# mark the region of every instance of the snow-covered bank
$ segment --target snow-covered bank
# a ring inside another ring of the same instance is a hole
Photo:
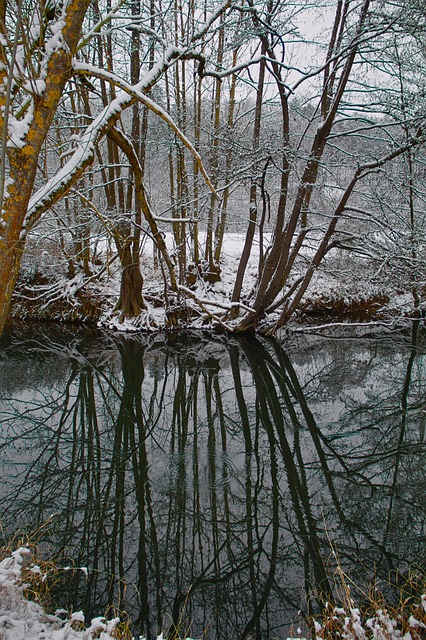
[[[96,638],[100,640],[112,640],[117,637],[115,631],[119,622],[118,618],[108,621],[101,617],[93,619],[88,626],[85,621],[82,611],[69,614],[62,610],[57,612],[53,615],[47,614],[39,604],[28,600],[23,593],[28,585],[26,581],[31,574],[39,577],[42,582],[44,578],[39,567],[32,562],[32,552],[27,548],[21,547],[12,553],[0,562],[0,639],[7,640],[92,640]]]
[[[200,329],[219,327],[231,330],[235,322],[229,318],[233,288],[244,239],[241,234],[229,233],[225,235],[220,268],[220,282],[207,282],[198,274],[193,284],[180,286],[179,301],[169,291],[168,308],[166,304],[162,271],[153,264],[153,247],[147,242],[142,253],[141,268],[144,279],[143,292],[146,308],[137,318],[123,319],[114,309],[120,293],[120,269],[117,261],[106,270],[101,266],[92,265],[93,274],[88,278],[79,271],[70,279],[48,255],[39,258],[36,275],[31,259],[21,275],[21,280],[13,301],[12,317],[20,319],[70,321],[95,323],[104,328],[127,332],[161,330],[169,328]],[[413,296],[406,285],[407,290],[391,278],[384,279],[377,273],[376,266],[372,261],[331,252],[315,275],[292,321],[298,324],[311,324],[335,321],[354,322],[390,321],[396,318],[410,317],[413,313]],[[259,246],[254,244],[246,270],[241,298],[242,311],[250,309],[259,271]],[[303,273],[304,261],[295,266],[288,288]],[[267,317],[270,324],[280,315],[279,307]],[[167,243],[172,252],[172,237],[167,235]]]
[[[33,563],[33,555],[30,549],[25,547],[21,547],[11,553],[0,562],[0,640],[115,640],[119,639],[136,640],[130,634],[129,630],[124,630],[120,626],[120,618],[115,618],[108,620],[101,616],[92,619],[88,624],[82,611],[70,613],[62,609],[57,611],[53,614],[48,614],[40,604],[27,599],[25,592],[29,586],[28,579],[33,577],[43,582],[45,578],[40,567]],[[159,634],[156,640],[163,640],[163,634]],[[137,640],[145,640],[142,636],[137,636]],[[192,640],[186,636],[185,640]]]

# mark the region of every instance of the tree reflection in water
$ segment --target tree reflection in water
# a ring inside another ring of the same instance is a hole
[[[64,564],[89,567],[88,576],[78,570],[68,573],[54,591],[58,604],[82,608],[91,616],[112,607],[128,612],[136,630],[153,639],[161,629],[188,631],[195,637],[228,638],[286,638],[290,622],[298,622],[298,609],[305,615],[315,613],[336,591],[334,576],[336,558],[356,582],[374,574],[382,577],[423,557],[425,545],[425,393],[424,350],[416,346],[418,326],[414,324],[411,345],[407,341],[294,339],[284,345],[274,340],[184,335],[161,338],[91,336],[88,332],[28,335],[18,331],[2,339],[0,355],[0,408],[2,419],[2,525],[11,534],[17,525],[29,532],[49,520],[39,535],[44,552]]]

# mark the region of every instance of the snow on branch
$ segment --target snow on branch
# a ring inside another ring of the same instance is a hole
[[[229,8],[236,3],[232,0],[225,0],[218,8],[209,15],[207,17],[202,28],[192,36],[191,40],[191,44],[195,43],[206,35],[211,27],[218,18]]]
[[[106,81],[119,88],[131,97],[141,102],[151,111],[167,124],[193,156],[207,184],[213,193],[217,193],[204,167],[201,157],[195,148],[171,117],[163,108],[146,95],[145,91],[146,78],[136,85],[131,85],[115,74],[85,63],[75,61],[73,66],[76,72],[83,75],[89,75]],[[181,50],[175,49],[176,58]]]
[[[110,8],[109,12],[98,21],[92,28],[80,41],[77,47],[77,51],[81,50],[95,35],[99,34],[102,27],[114,17],[117,12],[126,1],[127,0],[118,0],[114,6]]]
[[[123,91],[105,107],[85,130],[78,140],[77,147],[67,163],[32,196],[29,203],[23,234],[26,234],[44,212],[63,196],[67,191],[83,173],[87,166],[91,164],[94,158],[95,150],[97,144],[119,117],[123,111],[133,103],[135,97]],[[143,95],[142,91],[150,88],[155,81],[168,67],[172,59],[179,55],[175,47],[170,47],[163,57],[144,78],[134,88],[137,93]]]
[[[190,55],[186,50],[172,45],[165,49],[161,57],[147,74],[135,85],[131,85],[114,74],[93,66],[74,60],[73,65],[74,71],[79,75],[96,77],[114,85],[122,91],[103,110],[86,129],[77,142],[77,147],[66,164],[33,195],[29,203],[23,235],[35,224],[43,213],[64,195],[67,191],[84,172],[87,166],[93,162],[96,146],[100,140],[115,123],[123,111],[133,104],[137,100],[141,102],[169,126],[193,156],[209,188],[215,193],[214,187],[205,169],[200,156],[195,148],[166,111],[152,100],[146,94],[155,84],[159,78],[171,65],[175,59]],[[193,37],[191,41],[193,43],[200,39],[208,30],[213,22],[233,3],[227,0],[218,9],[209,16],[203,26]],[[114,7],[115,11],[119,4]]]

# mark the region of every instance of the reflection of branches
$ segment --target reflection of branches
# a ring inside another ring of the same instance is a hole
[[[289,384],[291,393],[299,404],[306,425],[313,442],[330,495],[341,523],[346,525],[348,533],[353,539],[355,545],[356,530],[361,530],[370,542],[383,550],[381,545],[361,523],[348,520],[342,508],[337,490],[334,485],[333,476],[329,468],[326,456],[322,444],[326,439],[322,437],[311,411],[307,403],[295,371],[288,357],[278,343],[274,343],[274,349],[277,360],[281,366],[278,371],[275,361],[271,358],[276,378],[281,388],[284,383]],[[287,396],[287,405],[295,427],[295,436],[300,433],[300,425],[295,412],[291,410],[291,404]],[[342,457],[335,452],[335,459],[341,463],[345,473],[349,474],[349,466]],[[301,471],[304,466],[299,444],[296,451]],[[306,485],[306,477],[303,481]]]
[[[320,587],[325,599],[333,590],[326,558],[330,551],[325,528],[334,533],[337,552],[349,566],[365,554],[386,557],[383,571],[397,563],[404,545],[391,536],[398,492],[413,475],[416,465],[406,469],[402,462],[407,451],[421,455],[422,446],[401,440],[401,420],[396,431],[389,428],[400,418],[401,385],[404,427],[406,433],[409,386],[414,370],[413,356],[403,372],[390,360],[386,394],[379,384],[356,406],[352,401],[342,413],[342,426],[325,427],[321,412],[328,416],[328,403],[360,385],[361,377],[355,366],[345,367],[354,356],[341,354],[339,346],[310,350],[308,340],[291,358],[280,344],[269,340],[196,336],[173,337],[155,347],[141,337],[117,337],[97,357],[98,343],[74,342],[72,348],[60,349],[60,339],[39,340],[30,355],[21,341],[20,352],[44,362],[42,383],[33,382],[30,403],[27,381],[8,407],[7,428],[12,437],[2,445],[3,461],[24,438],[30,462],[17,474],[2,515],[10,522],[25,508],[27,520],[42,521],[54,508],[57,513],[51,534],[59,556],[90,569],[87,581],[78,574],[71,576],[68,589],[77,606],[99,610],[114,605],[127,609],[148,638],[157,635],[170,615],[174,625],[195,619],[194,625],[211,626],[212,638],[228,638],[231,629],[237,637],[271,637],[279,634],[285,611],[301,608],[300,589],[304,578],[310,611],[316,606],[311,587]],[[374,360],[368,359],[369,349],[364,345],[363,357],[376,378],[386,356],[376,348]],[[50,345],[62,362],[49,389],[47,383]],[[344,385],[333,380],[331,359],[337,361],[338,376],[347,371]],[[372,411],[379,398],[381,414],[366,423],[362,416]],[[397,470],[379,486],[380,475],[391,469],[397,459]],[[363,500],[365,486],[371,491],[370,502]],[[384,491],[393,493],[388,501],[381,500]],[[410,396],[410,408],[419,402]]]
[[[383,545],[386,545],[390,531],[391,522],[394,508],[394,498],[396,494],[398,477],[401,461],[401,454],[403,450],[403,442],[406,435],[407,422],[408,418],[408,398],[410,390],[414,363],[415,359],[418,354],[417,345],[419,326],[419,321],[415,320],[412,326],[412,333],[411,348],[406,370],[401,397],[401,407],[402,411],[399,435],[395,452],[395,458],[393,474],[386,525],[383,538]]]
[[[279,344],[274,343],[275,359],[270,358],[268,362],[274,372],[275,377],[281,389],[284,384],[282,380],[283,375],[286,371],[291,382],[292,393],[299,404],[305,422],[315,447],[324,477],[341,524],[345,526],[348,535],[353,536],[353,544],[356,548],[356,532],[361,532],[365,539],[369,541],[370,545],[380,551],[381,555],[386,557],[390,567],[393,567],[394,555],[387,550],[385,543],[379,540],[373,533],[370,526],[364,526],[364,520],[348,517],[342,508],[340,496],[334,485],[333,477],[344,477],[348,479],[355,478],[359,483],[360,479],[373,490],[373,485],[369,478],[361,474],[361,468],[359,464],[355,469],[353,464],[357,457],[352,450],[347,460],[331,445],[329,438],[320,432],[316,424],[313,415],[308,406],[302,389],[297,378],[296,373],[287,356]],[[380,462],[386,458],[394,459],[394,451],[386,448],[384,452],[376,451],[369,456],[366,466]],[[332,453],[331,461],[339,462],[342,468],[342,472],[330,470],[324,448]],[[295,413],[288,406],[289,414],[293,416],[295,428],[295,440],[300,430],[300,426],[294,417]],[[300,465],[303,465],[302,457],[298,456]],[[397,446],[397,451],[401,449],[402,441]],[[365,459],[365,453],[361,456]],[[277,367],[278,362],[281,366]]]
[[[320,550],[317,528],[313,515],[306,480],[301,477],[295,464],[290,445],[287,438],[282,410],[273,380],[267,365],[270,357],[259,341],[252,340],[249,346],[245,340],[242,340],[241,345],[250,364],[255,382],[258,401],[261,413],[263,427],[267,430],[269,442],[274,443],[277,437],[284,462],[291,499],[298,526],[298,534],[304,546],[306,554],[311,557],[316,585],[319,590],[320,598],[324,598],[324,602],[329,599],[332,591],[328,581],[327,573]],[[310,583],[308,567],[304,567],[307,571],[306,580]]]

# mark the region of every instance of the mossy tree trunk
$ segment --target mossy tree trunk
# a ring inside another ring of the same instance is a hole
[[[0,42],[0,128],[2,143],[0,201],[0,335],[8,317],[11,299],[17,279],[25,240],[25,225],[29,202],[32,193],[41,150],[72,70],[71,60],[75,52],[82,28],[82,23],[91,0],[70,0],[62,11],[61,39],[56,47],[48,47],[43,53],[44,43],[39,39],[34,43],[25,39],[25,67],[34,72],[34,83],[44,74],[44,90],[29,95],[30,104],[22,116],[14,116],[12,112],[13,87],[16,81],[14,77],[16,72],[15,61],[16,48],[10,43],[11,51],[7,52],[5,43],[19,42],[24,26],[18,11],[15,34],[7,34],[5,18],[7,6],[5,2],[0,3],[0,33],[3,37]],[[45,55],[45,64],[41,65],[38,75],[33,59],[34,55]],[[21,131],[19,137],[11,138],[9,134],[13,118],[14,129]],[[45,12],[40,1],[39,13],[42,19],[46,20]],[[5,178],[8,167],[9,179]],[[28,120],[32,109],[32,119]]]

